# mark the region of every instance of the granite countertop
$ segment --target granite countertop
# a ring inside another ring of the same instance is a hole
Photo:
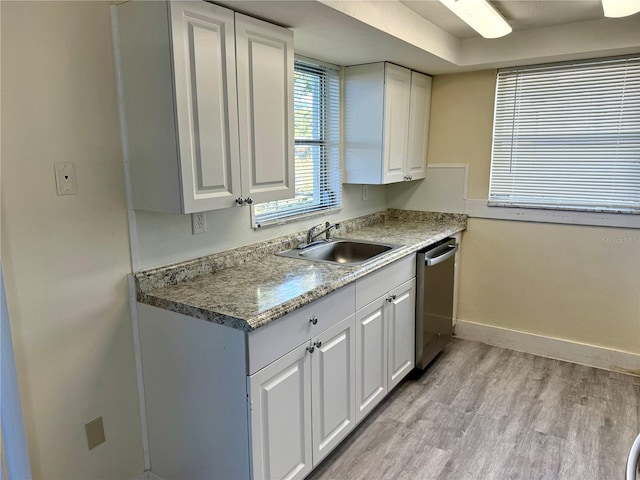
[[[216,254],[187,262],[135,274],[138,301],[143,303],[247,331],[254,330],[404,256],[408,255],[466,228],[466,215],[396,210],[387,211],[342,222],[336,237],[398,244],[403,246],[360,266],[337,265],[278,256],[274,253],[295,247],[301,240],[304,232]]]

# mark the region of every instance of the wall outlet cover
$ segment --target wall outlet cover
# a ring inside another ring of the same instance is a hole
[[[101,444],[105,442],[105,435],[104,431],[103,420],[101,416],[85,424],[85,429],[87,440],[88,445],[88,449],[90,450]]]
[[[191,214],[192,224],[192,233],[195,234],[205,233],[207,231],[206,226],[206,217],[205,212],[200,212]]]

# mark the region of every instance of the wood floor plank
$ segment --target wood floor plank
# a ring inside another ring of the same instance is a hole
[[[640,378],[455,339],[423,374],[413,373],[394,390],[377,408],[308,478],[314,480],[414,480],[531,480],[602,480],[623,478],[626,456],[633,440],[640,431]]]

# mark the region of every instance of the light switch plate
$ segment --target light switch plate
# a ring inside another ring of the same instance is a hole
[[[55,162],[55,173],[57,193],[59,195],[72,195],[77,194],[77,182],[74,162]]]

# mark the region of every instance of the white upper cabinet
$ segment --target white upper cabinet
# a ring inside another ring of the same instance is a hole
[[[118,5],[119,53],[122,99],[126,128],[125,144],[132,182],[134,209],[175,213],[190,213],[285,198],[294,197],[293,135],[293,33],[289,30],[251,18],[203,1],[151,2],[139,1]]]
[[[230,206],[235,199],[241,196],[238,139],[238,121],[236,95],[236,77],[234,43],[234,12],[203,2],[177,2],[169,4],[171,16],[172,50],[174,74],[175,109],[183,209],[186,213]]]
[[[401,181],[405,175],[408,151],[408,140],[410,105],[411,71],[388,63],[385,68],[384,120],[382,176],[382,183],[393,183]]]
[[[240,131],[240,154],[242,169],[242,190],[245,197],[250,197],[257,203],[294,197],[294,172],[293,79],[294,61],[292,32],[240,14],[236,14],[236,44],[238,87],[238,103]]]
[[[376,63],[345,68],[345,183],[384,184],[425,178],[426,164],[431,85],[431,77],[389,63]]]
[[[408,151],[406,169],[407,175],[413,180],[422,179],[426,176],[427,153],[432,80],[431,77],[412,70],[411,75],[410,111],[409,124]]]

